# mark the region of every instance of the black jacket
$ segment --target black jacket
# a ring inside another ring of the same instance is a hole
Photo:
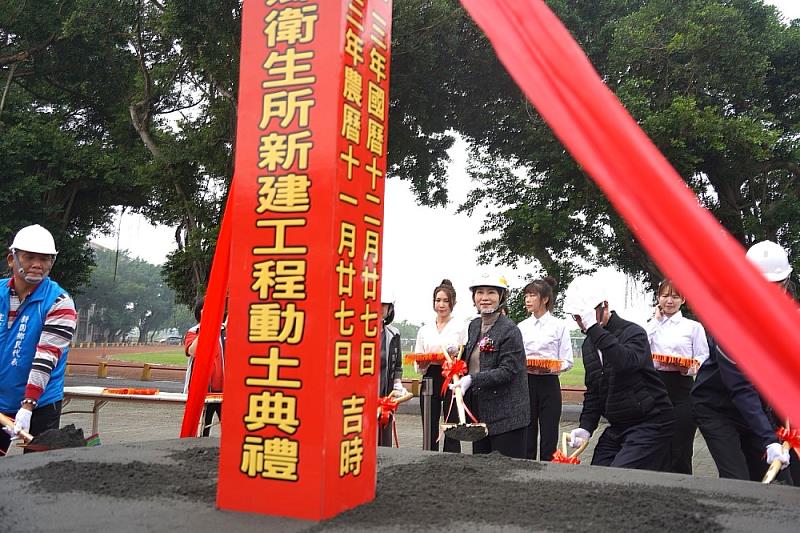
[[[387,396],[393,389],[394,380],[402,378],[403,369],[402,364],[401,342],[399,330],[389,325],[385,325],[381,337],[381,352],[380,369],[379,392],[380,397]]]
[[[748,379],[738,368],[735,363],[724,354],[712,337],[709,336],[709,357],[703,364],[699,370],[691,393],[693,408],[696,416],[700,414],[725,416],[736,421],[743,426],[750,427],[751,431],[761,439],[763,447],[778,442],[771,412]]]
[[[620,317],[613,311],[607,325],[597,324],[588,329],[582,348],[585,376],[586,391],[579,426],[591,433],[597,428],[601,415],[605,417],[612,426],[631,426],[656,417],[673,418],[672,406],[664,386],[653,365],[647,334],[643,328]],[[598,353],[598,348],[602,353],[602,363]]]
[[[487,332],[485,336],[491,339],[493,344],[492,351],[478,352],[480,360],[480,371],[472,376],[473,381],[465,399],[480,421],[486,424],[490,436],[502,433],[530,425],[530,408],[524,347],[520,330],[509,318],[500,315],[497,321]],[[467,342],[465,350],[467,365],[475,347],[481,339],[481,318],[477,318],[469,324]]]

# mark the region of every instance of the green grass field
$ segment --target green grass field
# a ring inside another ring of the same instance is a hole
[[[115,354],[113,356],[114,360],[129,362],[153,364],[160,364],[176,366],[186,366],[188,359],[184,353],[183,348],[179,347],[172,351],[149,353]]]
[[[116,354],[112,357],[116,360],[130,362],[153,364],[161,364],[177,366],[186,366],[187,360],[182,348],[178,348],[173,351],[150,353]],[[583,362],[581,358],[577,357],[575,359],[573,368],[560,376],[561,385],[565,387],[584,387],[584,373]],[[403,377],[407,379],[420,379],[421,376],[415,371],[412,364],[403,364]]]

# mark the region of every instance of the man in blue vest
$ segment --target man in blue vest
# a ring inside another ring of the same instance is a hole
[[[12,438],[18,437],[19,431],[26,431],[35,436],[47,430],[59,428],[66,363],[69,347],[75,329],[77,317],[73,301],[66,291],[48,277],[58,253],[52,236],[49,231],[37,224],[20,229],[9,249],[7,263],[13,277],[0,280],[0,412],[15,419],[14,427],[0,432],[0,453],[6,453]]]

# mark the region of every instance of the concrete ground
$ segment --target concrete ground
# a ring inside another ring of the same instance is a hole
[[[118,403],[109,403],[101,409],[99,431],[102,444],[125,444],[178,438],[183,414],[183,407],[178,404],[155,405],[151,404],[133,405]],[[397,417],[397,430],[400,447],[409,450],[422,450],[422,426],[418,399],[414,398],[400,407]],[[138,387],[157,388],[166,392],[181,392],[183,383],[169,381],[144,382],[126,379],[102,379],[86,376],[67,376],[66,386],[91,385],[109,387]],[[693,463],[694,475],[701,477],[717,477],[717,471],[703,439],[698,430],[695,440]],[[91,429],[91,415],[83,413],[69,414],[70,410],[91,410],[91,401],[74,401],[64,409],[68,414],[62,415],[62,426],[71,423],[84,430],[88,437]],[[581,405],[565,404],[562,413],[561,432],[568,432],[576,427]],[[582,464],[590,464],[595,438],[581,457]],[[211,436],[219,436],[219,426],[214,426],[211,432]],[[471,445],[465,442],[462,451],[471,452]],[[21,453],[18,449],[11,449],[10,454]]]

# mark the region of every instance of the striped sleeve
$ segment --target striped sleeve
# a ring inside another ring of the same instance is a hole
[[[57,298],[47,313],[26,386],[25,397],[38,401],[49,381],[52,371],[57,365],[65,350],[69,347],[76,327],[77,315],[73,300],[65,293]]]

